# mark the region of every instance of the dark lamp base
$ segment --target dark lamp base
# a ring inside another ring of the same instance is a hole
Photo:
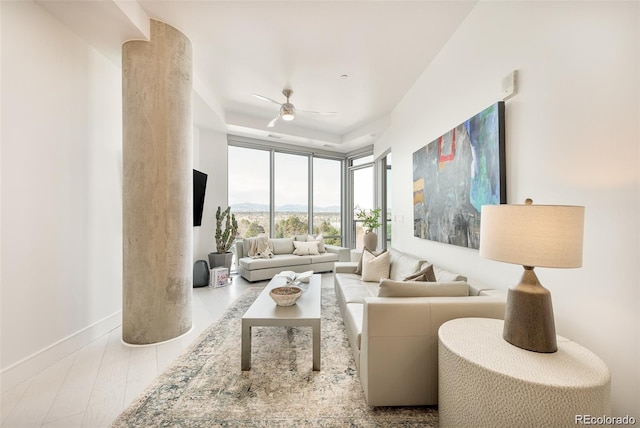
[[[509,289],[506,303],[503,336],[506,341],[518,347],[531,351],[543,353],[552,353],[557,351],[557,345],[551,295],[549,291],[541,285],[532,267],[526,267],[519,284]]]

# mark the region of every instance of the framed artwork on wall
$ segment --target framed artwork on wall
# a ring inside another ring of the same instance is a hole
[[[414,236],[421,238],[475,249],[479,249],[481,209],[481,205],[506,203],[506,186],[504,102],[500,101],[490,106],[413,153],[413,182]]]

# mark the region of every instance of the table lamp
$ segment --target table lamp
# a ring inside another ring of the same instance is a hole
[[[552,353],[557,351],[557,346],[551,295],[549,291],[541,285],[534,271],[534,267],[567,268],[582,267],[583,232],[584,224],[584,206],[533,205],[531,200],[527,199],[524,205],[482,205],[479,253],[481,257],[498,261],[522,265],[524,272],[520,283],[509,288],[506,303],[503,333],[503,338],[508,342],[523,349],[544,353]]]

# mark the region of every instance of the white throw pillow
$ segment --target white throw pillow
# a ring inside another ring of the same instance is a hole
[[[317,242],[318,246],[318,251],[321,253],[325,253],[326,251],[325,247],[323,234],[320,234],[314,238],[311,236],[309,236],[308,241],[311,242]]]
[[[364,251],[362,255],[362,280],[365,281],[379,282],[382,278],[386,278],[389,276],[390,264],[390,253],[386,251],[378,255],[375,255],[368,251]]]
[[[305,242],[293,241],[295,249],[293,252],[294,255],[319,255],[318,243],[314,241],[310,242]]]

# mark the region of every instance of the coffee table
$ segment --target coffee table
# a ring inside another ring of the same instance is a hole
[[[321,274],[313,274],[307,284],[299,284],[304,291],[296,304],[287,307],[277,306],[269,294],[270,290],[277,287],[286,285],[286,279],[282,277],[274,277],[244,314],[242,320],[241,370],[251,370],[251,350],[252,326],[279,326],[294,327],[307,326],[312,327],[313,347],[313,371],[320,371],[321,303]]]

